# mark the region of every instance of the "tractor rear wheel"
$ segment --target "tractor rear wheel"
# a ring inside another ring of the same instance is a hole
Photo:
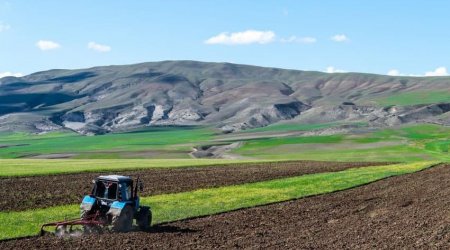
[[[133,209],[129,206],[125,206],[119,215],[113,216],[112,221],[113,231],[118,232],[127,232],[131,230],[132,229],[133,219]]]
[[[141,207],[139,211],[139,213],[137,217],[137,223],[140,229],[144,231],[149,229],[151,225],[152,219],[152,215],[151,211],[149,207]]]

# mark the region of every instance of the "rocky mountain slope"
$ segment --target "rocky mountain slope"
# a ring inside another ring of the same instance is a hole
[[[76,70],[51,70],[20,77],[6,77],[0,79],[0,130],[21,130],[41,132],[66,128],[85,134],[96,134],[153,125],[213,125],[227,132],[264,126],[286,120],[302,123],[312,123],[342,121],[361,121],[373,126],[387,126],[415,122],[426,122],[449,124],[450,98],[450,77],[397,77],[356,73],[329,74],[318,72],[278,69],[226,63],[210,63],[191,61],[165,61],[118,66],[107,66]]]

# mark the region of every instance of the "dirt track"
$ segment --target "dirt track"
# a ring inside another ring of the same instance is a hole
[[[450,174],[450,165],[434,168],[413,174],[390,178],[361,187],[340,192],[276,204],[231,212],[218,215],[170,223],[156,227],[150,232],[138,232],[123,234],[92,235],[82,238],[75,238],[63,240],[52,237],[35,238],[3,242],[0,242],[0,249],[17,248],[25,249],[36,248],[83,248],[115,249],[119,248],[130,249],[184,249],[200,248],[204,249],[217,248],[269,248],[314,249],[433,249],[437,248],[446,249],[450,248]]]
[[[359,167],[383,164],[381,163],[348,163],[326,162],[298,161],[294,162],[263,163],[255,164],[235,164],[224,166],[160,169],[120,172],[120,174],[140,177],[144,182],[146,188],[142,195],[149,195],[187,191],[204,188],[260,181],[305,174],[336,171],[354,167]],[[34,208],[41,208],[66,204],[72,204],[80,202],[82,196],[90,191],[92,183],[90,181],[102,173],[83,173],[77,174],[0,179],[0,211],[24,210]]]

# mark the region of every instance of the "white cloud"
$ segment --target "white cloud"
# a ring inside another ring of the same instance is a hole
[[[425,73],[425,76],[448,76],[449,74],[446,67],[439,67],[434,70],[435,71],[430,71]]]
[[[7,71],[8,72],[0,72],[0,78],[11,76],[18,77],[20,77],[24,75],[21,73],[15,73]]]
[[[8,30],[12,27],[10,25],[2,23],[1,21],[0,23],[0,32],[3,32]]]
[[[288,38],[283,38],[279,40],[283,43],[300,43],[309,44],[316,43],[317,41],[317,39],[313,37],[300,37],[292,36]]]
[[[44,51],[49,50],[57,49],[61,47],[61,45],[53,41],[47,40],[39,40],[36,44],[36,45],[39,49]]]
[[[87,48],[100,52],[107,52],[111,51],[111,47],[107,45],[97,44],[99,43],[93,42],[89,42],[87,46],[89,47]]]
[[[343,70],[334,68],[336,67],[330,66],[328,67],[327,67],[325,72],[328,73],[344,73],[347,71]]]
[[[331,40],[332,40],[336,42],[344,42],[349,41],[349,39],[346,35],[342,34],[337,34],[333,36],[332,35]]]
[[[234,45],[255,44],[253,43],[262,44],[272,43],[275,39],[276,34],[272,31],[247,30],[247,31],[231,33],[223,32],[206,40],[205,43],[208,44],[217,44]]]
[[[407,74],[403,73],[396,69],[392,69],[387,72],[387,75],[394,76],[405,76],[416,77],[420,77],[443,76],[448,76],[450,75],[446,67],[441,66],[432,71],[425,72],[424,74]]]
[[[387,75],[394,76],[399,76],[400,74],[399,70],[395,69],[392,69],[388,71],[387,74]]]

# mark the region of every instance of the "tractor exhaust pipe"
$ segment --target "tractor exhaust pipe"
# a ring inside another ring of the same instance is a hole
[[[138,176],[136,180],[136,183],[135,184],[133,197],[134,199],[139,196],[137,196],[138,191],[138,187],[140,184],[139,185],[140,181],[140,177]]]

